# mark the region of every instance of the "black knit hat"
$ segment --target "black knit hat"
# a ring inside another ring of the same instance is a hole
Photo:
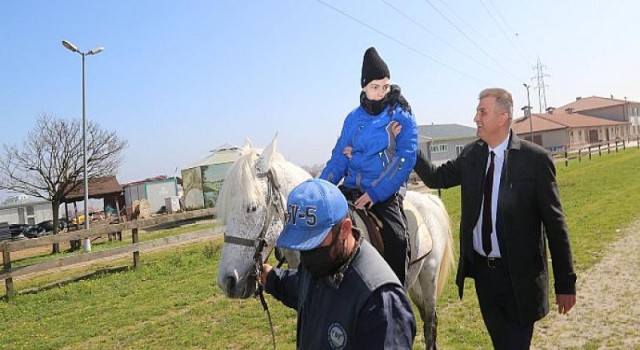
[[[390,78],[390,74],[389,69],[387,65],[382,59],[374,47],[369,47],[366,51],[364,55],[363,61],[361,82],[361,86],[364,88],[367,84],[373,80],[383,79],[384,77]]]

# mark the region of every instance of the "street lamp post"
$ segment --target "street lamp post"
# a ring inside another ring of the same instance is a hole
[[[88,181],[87,158],[86,129],[87,131],[86,120],[85,88],[85,57],[91,55],[97,54],[103,51],[105,47],[97,47],[92,49],[85,53],[81,51],[74,45],[68,41],[63,40],[62,45],[69,50],[82,56],[82,132],[83,154],[83,163],[84,169],[83,173],[84,191],[84,228],[89,229],[88,196]],[[83,242],[83,252],[91,252],[91,243],[90,238],[86,238]]]
[[[522,107],[522,109],[525,113],[525,118],[526,116],[529,120],[530,128],[530,134],[531,142],[534,142],[533,133],[532,122],[531,107],[532,109],[530,102],[529,85],[523,82],[523,86],[527,89],[527,106]]]

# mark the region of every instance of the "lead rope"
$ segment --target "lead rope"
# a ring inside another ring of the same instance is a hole
[[[258,244],[258,248],[254,257],[255,266],[256,274],[257,288],[254,296],[259,297],[259,299],[264,311],[266,312],[269,324],[272,339],[273,349],[276,350],[275,333],[270,312],[264,295],[264,289],[263,285],[261,281],[261,277],[263,272],[263,265],[262,259],[261,252],[265,244],[265,240],[261,239]]]
[[[266,244],[265,238],[269,225],[273,219],[273,213],[269,211],[262,229],[254,256],[254,262],[257,287],[254,296],[259,298],[261,304],[264,310],[267,314],[272,339],[273,349],[276,350],[275,333],[270,312],[264,295],[264,288],[261,277],[263,272],[263,266],[262,251]],[[272,172],[268,171],[267,175],[268,179],[268,197],[267,202],[272,204],[277,212],[280,213],[280,208],[273,202],[273,198],[277,196],[275,200],[282,204],[282,202],[280,194]],[[278,262],[277,268],[280,268],[284,262],[284,255]],[[283,208],[281,212],[285,212]]]

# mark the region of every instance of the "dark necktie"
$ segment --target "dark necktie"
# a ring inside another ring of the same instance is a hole
[[[484,184],[484,197],[482,219],[482,242],[483,250],[487,257],[492,250],[491,238],[492,226],[492,218],[491,211],[494,165],[494,160],[495,154],[492,150],[490,153],[490,164],[485,177]]]

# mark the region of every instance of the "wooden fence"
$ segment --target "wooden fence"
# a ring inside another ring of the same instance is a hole
[[[569,165],[569,160],[576,160],[580,163],[583,158],[590,159],[596,155],[600,156],[604,153],[610,154],[612,152],[619,152],[619,150],[625,150],[628,145],[628,143],[623,140],[618,141],[604,142],[597,144],[593,144],[589,146],[576,149],[566,150],[559,152],[552,152],[551,154],[554,161],[564,161],[566,167]],[[640,148],[640,142],[636,139],[636,147]]]
[[[140,264],[139,252],[176,243],[188,241],[213,235],[223,231],[219,228],[214,230],[194,232],[181,235],[168,237],[140,243],[138,229],[163,224],[180,222],[186,220],[212,218],[214,214],[214,209],[204,209],[175,214],[165,215],[149,219],[139,220],[118,224],[97,227],[38,238],[11,242],[7,241],[1,243],[4,269],[0,271],[0,280],[5,279],[6,296],[10,297],[15,293],[13,285],[13,278],[29,274],[96,260],[128,253],[133,253],[133,267],[137,268]],[[132,233],[132,245],[96,252],[84,253],[80,255],[70,256],[30,265],[12,268],[10,253],[41,246],[47,246],[55,243],[92,238],[118,233],[130,229]]]

